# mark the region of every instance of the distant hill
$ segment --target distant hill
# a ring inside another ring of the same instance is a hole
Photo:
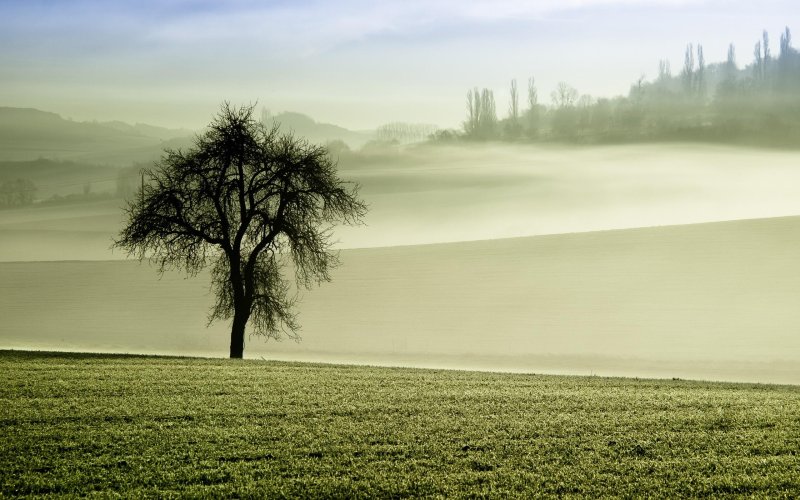
[[[102,123],[98,122],[78,122],[65,119],[57,114],[29,108],[0,107],[0,160],[13,161],[28,161],[40,158],[63,159],[125,165],[139,161],[149,161],[158,157],[166,140],[175,141],[191,135],[191,130],[174,130],[143,124],[130,125],[119,121]]]
[[[276,115],[264,114],[261,119],[268,124],[279,123],[283,131],[293,131],[297,136],[301,136],[315,143],[325,143],[331,141],[340,140],[346,143],[352,148],[359,148],[374,138],[374,133],[354,131],[336,125],[317,122],[305,114],[294,112],[283,112]]]
[[[137,123],[133,125],[120,121],[112,121],[108,122],[101,122],[99,125],[113,128],[119,131],[135,135],[142,135],[167,141],[172,139],[190,137],[194,135],[194,131],[187,129],[171,129],[147,124]]]
[[[180,149],[192,146],[195,132],[185,129],[173,129],[138,123],[133,125],[120,121],[98,122],[78,122],[64,118],[55,113],[28,108],[0,107],[0,180],[29,179],[36,185],[36,200],[47,200],[54,196],[70,196],[89,192],[93,194],[103,193],[114,194],[117,190],[122,168],[134,165],[147,166],[160,158],[165,149]],[[332,124],[318,123],[308,116],[299,113],[285,112],[273,117],[262,116],[270,125],[272,120],[281,124],[282,131],[291,131],[316,143],[341,140],[353,148],[359,147],[371,139],[373,134],[352,131]]]
[[[192,144],[194,132],[186,129],[173,129],[138,123],[133,125],[120,121],[98,122],[79,122],[66,119],[55,113],[28,108],[0,107],[0,161],[31,161],[44,158],[55,160],[67,160],[81,163],[126,166],[136,163],[148,163],[158,159],[166,148],[185,148]],[[279,122],[283,131],[291,131],[317,144],[338,140],[345,142],[352,148],[360,147],[373,138],[374,134],[367,132],[357,132],[336,125],[317,122],[307,115],[293,112],[284,112],[277,115],[265,115],[261,118],[269,124]]]

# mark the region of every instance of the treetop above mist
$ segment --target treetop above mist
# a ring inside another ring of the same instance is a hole
[[[685,47],[683,65],[676,75],[669,60],[659,60],[657,78],[648,81],[643,75],[632,85],[628,95],[614,98],[597,98],[580,94],[576,87],[561,81],[550,94],[549,105],[542,102],[534,78],[529,78],[525,89],[520,90],[515,79],[510,82],[508,110],[504,118],[498,118],[493,90],[485,88],[469,89],[466,96],[466,117],[462,131],[441,131],[433,137],[439,140],[567,141],[572,142],[630,142],[662,140],[728,142],[770,145],[795,146],[800,138],[800,53],[792,47],[791,33],[788,27],[780,34],[777,55],[773,51],[768,32],[764,31],[752,48],[752,61],[740,67],[736,46],[729,45],[724,62],[709,63],[702,44],[689,44]]]

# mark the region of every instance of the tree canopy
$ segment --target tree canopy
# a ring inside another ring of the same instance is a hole
[[[167,150],[159,162],[143,173],[148,179],[126,207],[127,223],[114,244],[132,256],[156,262],[162,272],[170,267],[195,275],[204,268],[210,268],[212,290],[217,298],[208,320],[231,320],[231,358],[243,357],[245,327],[249,321],[254,334],[275,338],[285,335],[296,338],[299,327],[293,307],[296,295],[291,293],[291,281],[284,276],[284,269],[292,267],[298,287],[307,287],[330,280],[330,271],[339,261],[332,249],[332,229],[335,224],[358,224],[368,208],[358,197],[358,184],[342,181],[326,148],[280,131],[277,125],[267,126],[253,118],[254,106],[235,107],[225,103],[206,131],[196,137],[194,146],[186,150]]]

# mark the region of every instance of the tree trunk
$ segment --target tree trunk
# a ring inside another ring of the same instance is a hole
[[[250,304],[246,303],[243,279],[241,272],[241,258],[237,250],[228,254],[230,266],[230,286],[232,287],[234,314],[231,330],[230,359],[243,359],[245,329],[250,313]]]
[[[246,309],[237,306],[233,319],[231,333],[230,356],[231,359],[243,359],[244,343],[245,329],[247,321],[249,318],[249,308]]]

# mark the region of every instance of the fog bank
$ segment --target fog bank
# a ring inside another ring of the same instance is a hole
[[[486,145],[459,147],[421,147],[360,157],[358,163],[343,156],[339,159],[343,176],[362,184],[362,194],[370,209],[363,226],[339,229],[336,234],[339,248],[379,247],[476,240],[791,215],[800,214],[800,155],[796,152],[678,144],[658,145],[589,147]],[[108,249],[122,222],[122,213],[118,199],[67,206],[43,206],[0,211],[0,261],[124,259],[123,254]]]
[[[306,294],[299,307],[303,341],[264,342],[257,337],[247,340],[246,357],[546,372],[800,383],[800,309],[800,284],[795,278],[800,272],[800,217],[785,218],[497,240],[481,242],[342,251],[342,265],[331,282]],[[227,356],[229,335],[226,323],[205,327],[205,313],[211,302],[206,275],[188,280],[173,272],[159,279],[152,268],[132,262],[0,263],[0,347],[218,356]]]

